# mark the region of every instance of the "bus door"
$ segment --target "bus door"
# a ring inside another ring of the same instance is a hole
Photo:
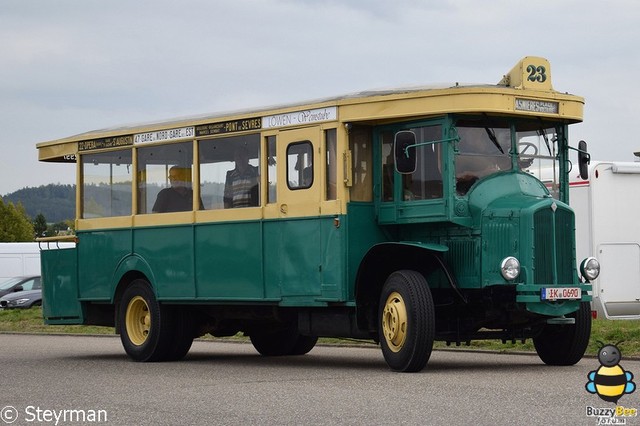
[[[321,219],[319,215],[321,197],[320,180],[321,171],[320,138],[321,132],[319,127],[314,127],[278,132],[276,153],[277,171],[277,192],[265,210],[265,263],[267,297],[281,296],[285,306],[288,298],[292,304],[303,303],[308,298],[310,302],[321,295]]]
[[[278,137],[277,147],[279,163],[278,173],[279,191],[277,201],[280,218],[298,218],[318,215],[320,202],[320,180],[318,176],[320,171],[321,157],[319,147],[320,131],[318,127],[308,128],[281,132]]]
[[[377,133],[381,151],[380,155],[382,166],[379,170],[381,174],[380,197],[378,211],[378,220],[379,224],[413,223],[417,221],[443,221],[447,216],[447,205],[444,196],[444,180],[446,176],[445,170],[446,166],[443,162],[442,126],[437,122],[408,128],[402,127],[392,127],[384,129]],[[394,145],[395,137],[398,131],[411,133],[415,140],[415,169],[410,173],[401,174],[396,170]]]

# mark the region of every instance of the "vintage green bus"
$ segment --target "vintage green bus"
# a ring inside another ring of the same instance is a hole
[[[569,147],[568,125],[582,121],[584,99],[552,89],[549,61],[539,57],[525,57],[496,84],[417,88],[365,92],[304,103],[98,130],[37,145],[40,160],[75,163],[77,174],[76,247],[41,251],[46,324],[86,324],[116,327],[128,356],[137,361],[182,360],[196,337],[245,334],[262,356],[301,355],[311,351],[320,336],[369,339],[379,343],[388,366],[395,371],[419,371],[427,364],[435,340],[459,345],[476,339],[533,340],[542,362],[558,366],[578,363],[587,347],[591,329],[590,284],[600,270],[595,258],[587,258],[578,268],[575,253],[574,214],[568,204],[568,174],[589,162],[585,144]]]

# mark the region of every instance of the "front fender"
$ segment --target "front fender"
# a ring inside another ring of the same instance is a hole
[[[402,270],[412,270],[420,273],[426,277],[437,268],[446,268],[442,259],[442,253],[448,251],[448,246],[437,244],[407,241],[409,242],[390,242],[377,244],[371,247],[364,256],[360,263],[356,277],[355,288],[358,322],[360,328],[372,330],[377,328],[377,309],[382,288],[388,276],[395,271]]]

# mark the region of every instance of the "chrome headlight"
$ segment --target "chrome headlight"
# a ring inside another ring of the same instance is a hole
[[[509,256],[504,259],[501,263],[500,268],[502,276],[508,281],[516,279],[520,273],[520,263],[515,257]]]
[[[591,281],[595,279],[599,276],[600,270],[600,265],[596,258],[592,257],[588,257],[582,261],[580,267],[580,271],[582,275],[586,280]]]

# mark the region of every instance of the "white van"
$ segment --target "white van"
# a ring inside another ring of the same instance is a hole
[[[576,259],[582,259],[588,256],[595,256],[601,264],[600,276],[593,282],[593,309],[597,311],[599,317],[610,319],[640,319],[640,162],[623,162],[591,161],[589,168],[589,179],[570,182],[570,203],[575,212],[576,222]]]
[[[41,275],[40,258],[40,249],[47,249],[48,245],[55,246],[55,243],[19,242],[15,243],[0,243],[0,283],[17,276],[37,275]],[[59,243],[59,247],[73,247],[74,243]]]

